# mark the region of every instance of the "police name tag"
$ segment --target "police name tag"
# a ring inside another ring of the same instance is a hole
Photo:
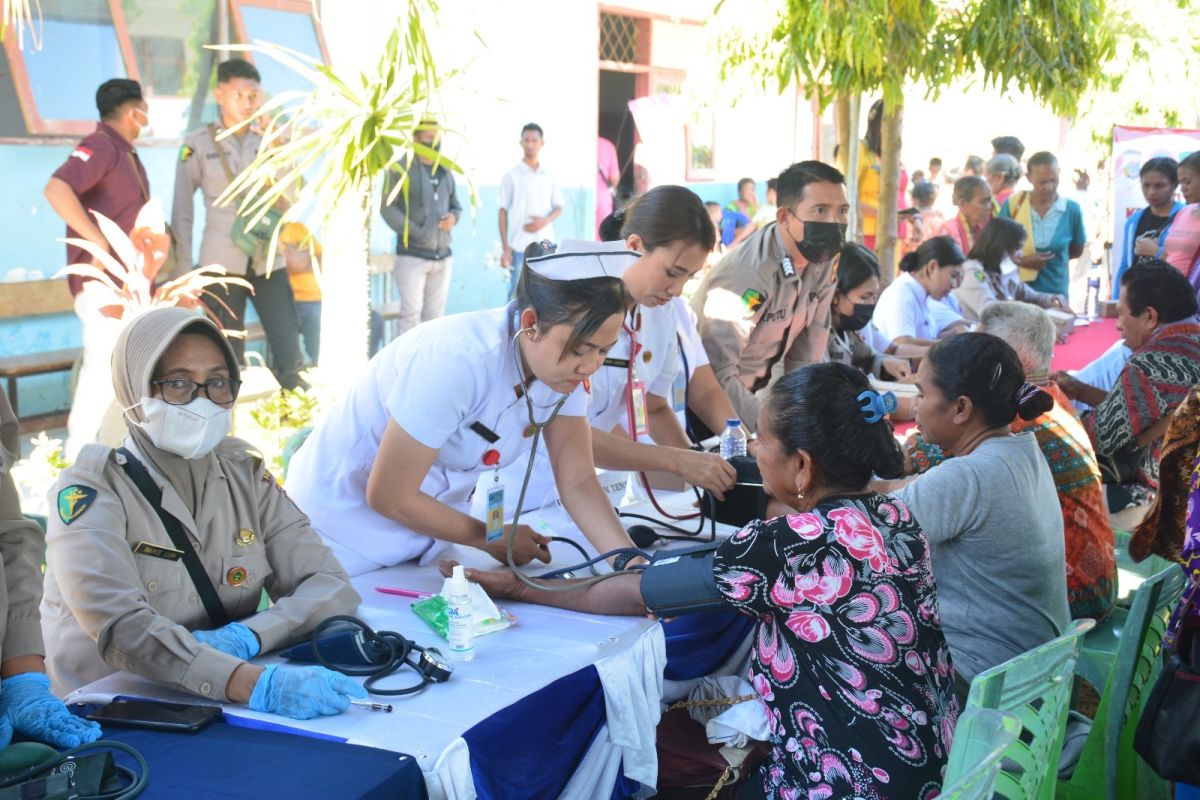
[[[646,392],[644,381],[636,380],[630,383],[631,403],[636,436],[644,437],[649,435],[645,394]]]
[[[172,561],[177,561],[182,557],[183,552],[173,548],[157,545],[144,541],[139,541],[132,548],[135,553]]]
[[[490,544],[502,538],[504,534],[504,485],[497,482],[487,491],[486,522],[486,542]]]

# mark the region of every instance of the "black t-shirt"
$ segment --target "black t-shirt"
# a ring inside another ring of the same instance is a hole
[[[1153,214],[1148,207],[1143,213],[1136,227],[1135,234],[1135,238],[1139,238],[1144,235],[1152,233],[1157,238],[1158,234],[1170,222],[1170,217],[1161,217]],[[1153,257],[1143,256],[1134,256],[1134,264],[1142,263],[1151,259]]]

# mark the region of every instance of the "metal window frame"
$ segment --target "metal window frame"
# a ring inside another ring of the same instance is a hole
[[[17,35],[5,36],[4,45],[15,90],[28,135],[74,136],[85,135],[94,131],[97,119],[64,119],[46,118],[41,115],[32,89],[23,51],[19,48]],[[140,82],[140,71],[135,59],[120,0],[108,0],[107,4],[127,77]]]
[[[248,6],[304,15],[311,20],[323,62],[329,64],[330,58],[322,27],[313,10],[313,4],[308,0],[228,0],[232,32],[236,35],[230,38],[244,44],[249,44],[251,40],[247,33],[241,8]],[[255,63],[255,53],[245,52],[236,54],[252,63]]]

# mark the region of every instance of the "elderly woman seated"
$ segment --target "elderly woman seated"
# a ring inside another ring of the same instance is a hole
[[[151,311],[130,322],[120,333],[112,355],[114,387],[129,424],[129,437],[121,450],[89,444],[56,485],[57,513],[49,522],[42,618],[49,672],[59,692],[70,691],[119,669],[213,700],[248,704],[254,710],[302,718],[345,711],[352,697],[366,697],[359,683],[323,668],[260,667],[247,662],[256,655],[301,638],[326,617],[353,612],[360,600],[341,567],[247,442],[228,437],[231,410],[240,385],[238,365],[228,341],[211,322],[179,307]],[[263,589],[274,602],[270,608],[257,612]]]
[[[1025,372],[1013,348],[994,335],[976,332],[955,336],[932,347],[918,369],[915,417],[923,439],[955,454],[894,493],[910,509],[928,538],[934,573],[939,590],[940,619],[954,657],[962,693],[975,675],[1060,635],[1069,621],[1063,515],[1046,512],[1059,504],[1054,480],[1033,432],[1011,433],[1010,426],[1017,417],[1033,422],[1052,408],[1054,399],[1043,390],[1026,383]]]
[[[871,392],[864,374],[844,364],[805,365],[774,383],[758,418],[759,462],[767,492],[797,508],[798,513],[752,523],[718,546],[711,558],[713,602],[723,602],[758,620],[751,680],[768,710],[773,748],[768,762],[738,797],[861,797],[923,798],[938,789],[957,715],[949,653],[939,625],[938,604],[923,530],[904,504],[868,489],[872,474],[899,475],[903,460],[877,394]],[[528,587],[509,572],[467,572],[493,595],[596,613],[639,615],[646,613],[648,593],[668,564],[568,591],[550,592]]]
[[[1117,329],[1133,352],[1111,392],[1087,385],[1061,372],[1054,377],[1066,395],[1095,407],[1081,416],[1103,470],[1110,510],[1118,511],[1147,497],[1158,485],[1158,466],[1162,437],[1172,411],[1187,397],[1192,387],[1200,382],[1200,324],[1196,324],[1197,298],[1185,276],[1164,262],[1155,259],[1130,267],[1121,277]]]
[[[1116,567],[1114,544],[1098,463],[1086,432],[1072,411],[1070,401],[1054,381],[1048,378],[1055,336],[1055,326],[1041,308],[1018,302],[995,302],[983,310],[980,330],[998,337],[1011,345],[1017,353],[1029,383],[1039,386],[1054,398],[1054,406],[1034,420],[1015,419],[1010,428],[1013,433],[1032,432],[1051,471],[1061,504],[1066,549],[1068,600],[1072,618],[1103,619],[1112,610],[1116,589]]]

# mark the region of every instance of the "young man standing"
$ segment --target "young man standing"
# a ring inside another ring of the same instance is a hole
[[[401,176],[389,170],[384,184],[381,214],[384,220],[397,235],[393,272],[401,303],[397,336],[420,323],[443,316],[452,271],[451,230],[461,216],[461,206],[456,195],[456,186],[453,174],[443,166],[435,163],[428,151],[438,150],[440,145],[436,121],[424,120],[413,134],[415,142],[428,150],[409,160],[406,166],[408,181],[407,190],[398,192],[392,202],[387,202]]]
[[[199,266],[217,264],[226,268],[231,275],[242,277],[253,286],[253,302],[263,325],[271,353],[271,369],[283,389],[305,386],[299,375],[302,364],[297,313],[287,271],[281,253],[269,271],[263,247],[250,256],[234,242],[233,234],[237,212],[237,199],[227,205],[215,205],[216,200],[237,175],[253,162],[260,148],[261,136],[251,124],[218,141],[220,134],[254,116],[262,103],[259,72],[250,62],[234,58],[219,64],[214,95],[219,110],[218,121],[186,134],[178,157],[172,217],[177,262],[184,271],[192,264],[192,242],[194,218],[193,197],[198,187],[203,194],[206,216],[201,242]],[[221,302],[209,298],[206,303],[224,329],[245,330],[244,315],[249,289],[231,285],[212,289]],[[244,357],[245,339],[230,338],[239,359]]]
[[[148,178],[133,143],[149,125],[148,107],[137,81],[116,78],[103,83],[95,94],[100,120],[94,132],[83,138],[46,184],[43,195],[67,226],[66,237],[84,239],[107,251],[112,251],[91,213],[96,212],[115,222],[127,235],[133,228],[138,213],[149,198]],[[121,308],[106,304],[99,284],[82,277],[70,276],[67,281],[74,298],[74,309],[82,325],[83,356],[70,413],[64,456],[72,462],[83,446],[95,440],[114,396],[109,363],[113,345],[121,326]],[[78,246],[67,245],[67,264],[92,263],[91,257]]]
[[[502,178],[499,193],[499,230],[503,246],[502,267],[511,268],[509,296],[514,296],[526,247],[530,244],[544,239],[555,241],[552,222],[561,215],[563,206],[561,191],[554,180],[539,164],[539,155],[544,143],[542,127],[534,123],[528,123],[522,128],[521,137],[523,159]]]
[[[756,428],[760,402],[756,393],[767,386],[780,359],[785,372],[806,364],[824,361],[831,322],[831,307],[835,275],[831,262],[843,245],[849,208],[842,173],[819,161],[796,162],[780,174],[777,184],[776,220],[758,229],[707,273],[691,302],[698,319],[700,335],[715,374],[743,422],[751,431]]]

